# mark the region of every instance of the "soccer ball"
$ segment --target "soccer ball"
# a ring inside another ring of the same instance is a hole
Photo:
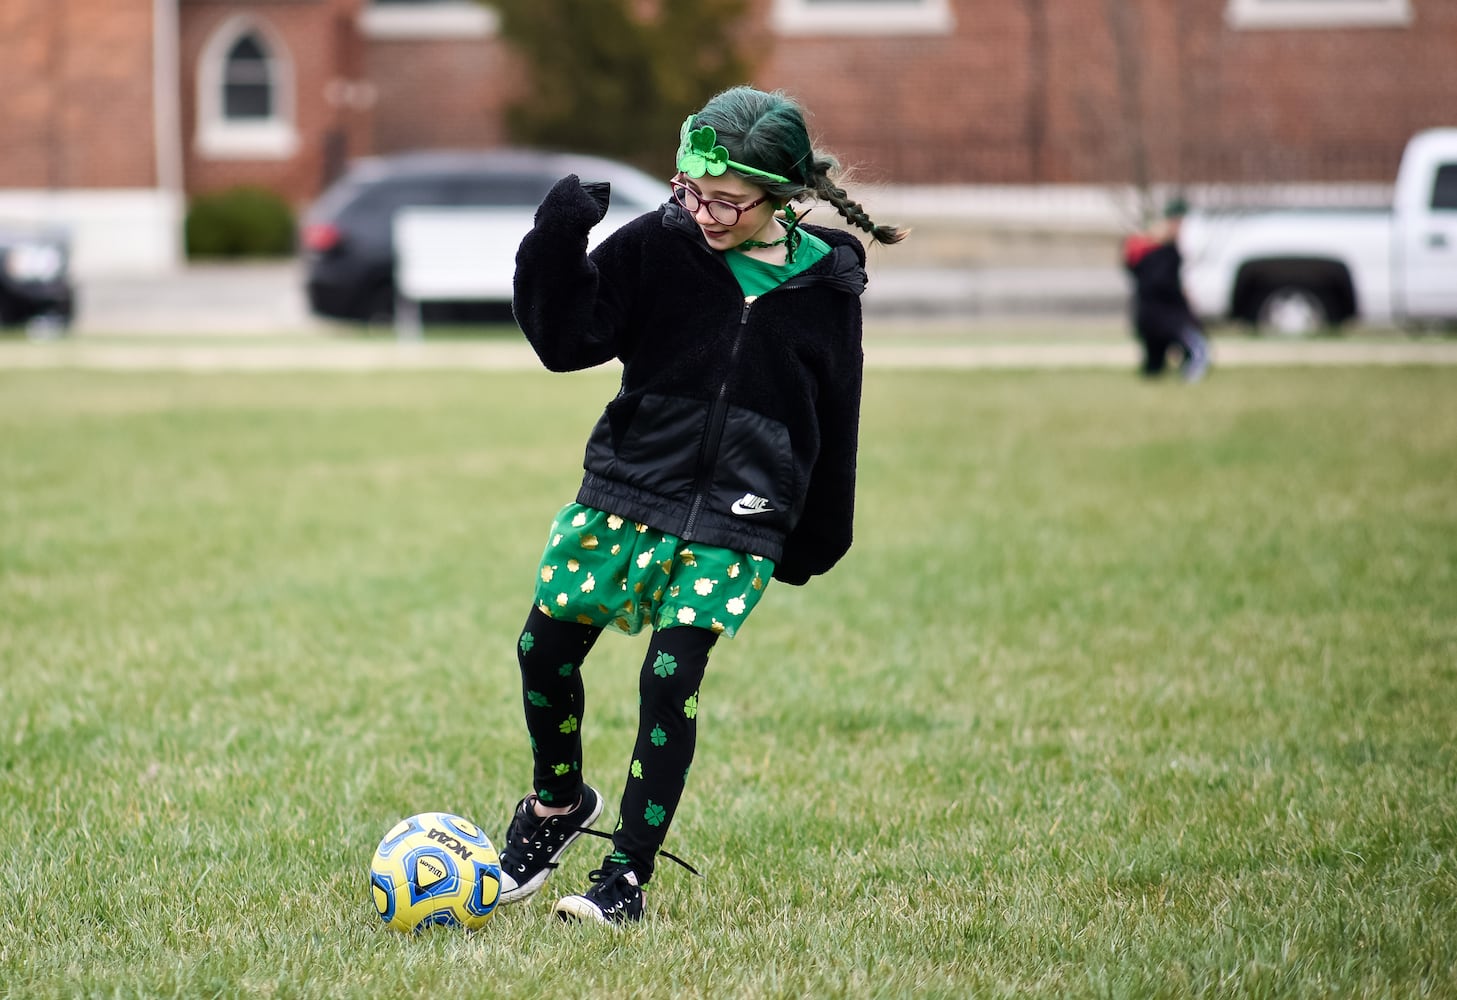
[[[390,829],[377,848],[371,864],[370,881],[375,907],[388,928],[402,932],[414,932],[433,925],[461,926],[472,931],[482,928],[493,914],[499,898],[501,873],[497,852],[484,832],[470,821],[448,813],[431,812],[415,815],[403,820]]]

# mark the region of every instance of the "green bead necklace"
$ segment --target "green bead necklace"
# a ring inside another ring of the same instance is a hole
[[[737,249],[741,250],[752,249],[765,249],[787,244],[786,263],[793,263],[794,255],[800,243],[802,236],[798,229],[798,217],[791,205],[786,204],[784,208],[786,230],[784,235],[772,241],[747,240],[738,245]]]

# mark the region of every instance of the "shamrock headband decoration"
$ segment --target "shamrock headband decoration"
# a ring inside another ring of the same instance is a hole
[[[677,156],[677,169],[689,177],[697,179],[706,175],[721,176],[731,167],[743,173],[759,176],[781,183],[792,183],[789,179],[781,175],[756,168],[731,160],[725,147],[717,143],[716,130],[710,126],[692,129],[694,115],[685,119],[680,131],[680,144]]]

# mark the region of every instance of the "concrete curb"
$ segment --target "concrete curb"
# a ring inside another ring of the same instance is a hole
[[[82,336],[224,335],[250,337],[290,334],[326,335],[343,327],[310,314],[304,292],[304,274],[301,262],[292,261],[226,265],[195,265],[168,275],[90,279],[79,290],[76,332]],[[866,316],[909,319],[1027,315],[1105,315],[1122,313],[1127,299],[1126,282],[1120,271],[1109,267],[959,267],[933,266],[909,268],[875,266],[863,300]]]

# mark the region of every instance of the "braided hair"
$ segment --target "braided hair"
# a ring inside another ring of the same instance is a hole
[[[834,155],[813,148],[801,106],[782,92],[767,92],[744,86],[728,89],[713,97],[693,118],[694,127],[713,126],[719,141],[736,161],[789,178],[787,182],[774,181],[761,176],[735,173],[762,189],[774,200],[784,203],[808,197],[830,203],[847,222],[870,235],[874,241],[884,244],[898,243],[908,235],[908,230],[892,225],[877,224],[859,204],[837,183],[841,167]]]

